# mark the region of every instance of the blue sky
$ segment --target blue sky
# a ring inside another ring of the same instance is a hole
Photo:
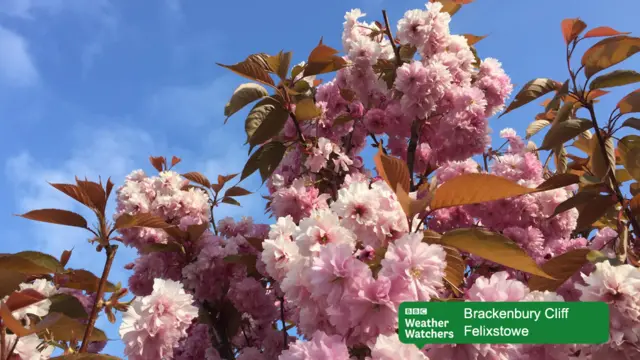
[[[137,168],[153,171],[147,160],[150,155],[181,156],[180,172],[199,170],[210,176],[241,171],[246,155],[241,113],[223,127],[223,106],[241,79],[214,64],[232,64],[255,52],[274,53],[282,49],[293,51],[295,62],[302,61],[319,40],[339,49],[344,12],[357,7],[369,14],[368,21],[380,19],[380,9],[387,9],[393,23],[408,9],[424,7],[421,1],[364,0],[307,2],[289,0],[271,1],[238,1],[170,0],[154,1],[98,0],[0,0],[0,160],[4,171],[0,177],[0,214],[1,252],[15,252],[31,248],[58,255],[65,249],[76,247],[70,265],[100,272],[103,257],[88,246],[81,230],[31,222],[10,215],[33,209],[55,207],[83,212],[75,203],[49,186],[46,182],[72,182],[74,175],[93,179],[111,177],[118,186],[126,174]],[[621,31],[640,32],[632,14],[640,11],[638,0],[553,0],[537,1],[476,0],[453,17],[452,32],[490,36],[477,45],[480,57],[494,57],[500,60],[518,88],[535,77],[550,77],[563,82],[566,78],[560,22],[565,17],[580,17],[591,26],[609,25]],[[496,133],[506,126],[522,132],[541,107],[534,103],[490,123]],[[243,208],[223,208],[217,217],[247,214],[264,221],[262,201],[258,195],[243,200]],[[111,279],[125,283],[128,273],[121,268],[135,257],[133,251],[121,248]],[[602,98],[600,115],[604,118],[620,97],[635,88],[627,85]],[[112,355],[122,355],[121,342],[113,340],[107,349]],[[117,339],[116,328],[101,320],[98,325]],[[639,69],[640,61],[636,58],[626,62],[625,68]],[[260,182],[251,178],[245,186],[256,191]]]

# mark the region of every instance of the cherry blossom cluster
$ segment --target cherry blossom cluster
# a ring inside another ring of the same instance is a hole
[[[259,252],[247,239],[265,239],[269,231],[269,225],[254,224],[252,218],[244,218],[237,222],[230,218],[224,218],[217,223],[217,235],[207,228],[196,241],[182,243],[185,251],[147,251],[149,244],[174,244],[177,240],[164,230],[144,227],[122,230],[123,242],[139,249],[139,257],[126,267],[134,271],[129,280],[129,288],[138,298],[132,303],[124,317],[120,332],[126,347],[125,353],[132,359],[166,358],[185,359],[220,359],[220,354],[212,344],[211,324],[200,324],[196,320],[200,308],[220,306],[227,301],[240,315],[241,327],[229,336],[234,347],[248,354],[256,350],[270,358],[275,358],[283,348],[283,335],[271,325],[280,318],[279,301],[273,285],[264,282],[266,272],[261,260],[254,261],[255,269],[244,262],[226,261],[229,257],[257,259]],[[205,191],[189,186],[189,182],[173,171],[165,171],[156,176],[147,176],[140,170],[130,174],[117,192],[117,209],[116,218],[124,214],[150,213],[186,232],[190,226],[209,223],[210,201]]]

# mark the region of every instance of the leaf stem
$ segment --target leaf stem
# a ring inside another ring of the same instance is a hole
[[[102,275],[99,282],[95,300],[83,338],[81,347],[78,353],[86,352],[91,334],[95,325],[100,308],[99,308],[105,289],[107,281],[118,246],[116,245],[105,245],[106,259]]]
[[[395,55],[396,61],[397,66],[402,66],[402,61],[399,48],[396,46],[395,41],[393,35],[391,31],[390,25],[387,14],[386,10],[382,10],[382,12],[385,24],[385,31],[389,39]]]

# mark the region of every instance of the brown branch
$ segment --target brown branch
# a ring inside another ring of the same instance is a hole
[[[610,178],[612,187],[620,204],[631,224],[636,237],[640,237],[640,226],[631,212],[625,203],[625,199],[620,189],[620,187],[614,171],[610,171]],[[585,100],[586,99],[581,99],[581,101],[585,107],[589,111],[594,128],[607,169],[615,169],[615,164],[611,164],[607,152],[605,141],[600,131],[593,105],[593,103]]]
[[[407,150],[407,164],[409,172],[410,182],[410,191],[415,191],[415,186],[413,172],[414,174],[415,153],[417,149],[418,133],[418,122],[417,120],[412,123],[411,129],[411,135]]]
[[[116,245],[105,245],[106,256],[106,260],[102,275],[99,282],[95,300],[83,338],[81,347],[78,353],[86,352],[91,334],[95,325],[101,304],[102,297],[103,297],[107,280],[118,246]]]
[[[282,324],[283,340],[284,340],[283,345],[283,350],[287,350],[288,348],[288,336],[287,332],[285,319],[284,302],[284,297],[280,297],[280,312]]]
[[[9,356],[5,356],[6,340],[6,331],[5,327],[1,324],[0,325],[0,360],[5,360]]]
[[[394,38],[390,28],[390,24],[388,18],[386,10],[382,10],[382,12],[385,24],[385,31],[390,40],[391,45],[393,49],[396,58],[396,62],[397,66],[402,66],[402,61],[399,48],[396,46]]]
[[[290,117],[291,117],[293,121],[300,139],[302,143],[305,143],[306,141],[301,129],[300,125],[297,119],[293,113],[290,113]]]

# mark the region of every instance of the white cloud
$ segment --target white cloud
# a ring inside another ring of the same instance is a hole
[[[31,86],[37,84],[39,79],[39,74],[29,50],[28,42],[20,35],[1,26],[0,27],[0,80],[8,85],[24,87]]]

